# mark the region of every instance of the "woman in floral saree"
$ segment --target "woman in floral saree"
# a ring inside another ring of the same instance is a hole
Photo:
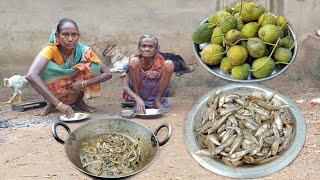
[[[50,43],[46,44],[40,52],[35,58],[30,68],[26,77],[29,82],[39,94],[41,94],[48,102],[48,104],[39,115],[45,116],[56,109],[66,114],[67,117],[72,117],[74,114],[71,104],[83,111],[94,112],[94,108],[89,106],[83,101],[83,97],[88,98],[99,96],[101,92],[100,83],[106,81],[112,77],[111,73],[104,63],[100,61],[94,52],[87,46],[78,42],[79,40],[79,32],[77,24],[71,19],[67,18],[60,20],[50,37]]]

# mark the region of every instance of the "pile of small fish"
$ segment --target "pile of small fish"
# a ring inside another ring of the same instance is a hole
[[[201,111],[201,122],[199,127],[195,127],[197,140],[201,146],[200,150],[195,151],[195,154],[205,157],[209,157],[215,159],[221,159],[223,163],[234,168],[241,165],[251,165],[267,163],[277,158],[279,153],[288,148],[294,136],[295,122],[288,113],[289,106],[281,104],[274,98],[274,93],[268,96],[263,93],[257,94],[248,94],[240,91],[220,92],[214,91],[209,98],[205,107]]]
[[[83,143],[82,145],[80,157],[83,167],[87,169],[88,171],[97,175],[108,176],[118,176],[132,174],[139,165],[140,160],[141,156],[141,149],[139,145],[133,142],[125,136],[117,134],[112,133],[108,133],[91,140]]]

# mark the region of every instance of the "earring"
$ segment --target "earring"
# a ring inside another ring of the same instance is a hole
[[[56,45],[60,45],[60,41],[57,39],[56,38],[55,43]]]

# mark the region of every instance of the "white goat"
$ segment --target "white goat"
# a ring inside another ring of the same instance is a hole
[[[102,53],[103,56],[109,58],[110,58],[111,63],[109,67],[111,72],[114,73],[114,72],[118,72],[122,73],[119,75],[122,77],[124,77],[125,73],[124,72],[123,65],[129,61],[129,57],[124,55],[120,53],[116,45],[114,44],[109,44],[104,50]]]

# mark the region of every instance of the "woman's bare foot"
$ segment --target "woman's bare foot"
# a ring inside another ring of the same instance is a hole
[[[160,109],[158,110],[163,111],[164,109],[164,108],[161,102],[160,98],[156,98],[154,104],[155,108]]]
[[[156,98],[154,103],[154,107],[160,110],[159,111],[159,112],[164,113],[166,113],[170,111],[165,107],[162,105],[161,100]]]
[[[54,111],[55,110],[55,106],[52,104],[47,104],[40,112],[36,112],[35,115],[38,116],[45,116]]]
[[[80,102],[75,104],[75,108],[79,109],[80,110],[86,111],[87,112],[91,112],[91,113],[96,111],[96,109],[95,108],[88,105],[82,100]]]

